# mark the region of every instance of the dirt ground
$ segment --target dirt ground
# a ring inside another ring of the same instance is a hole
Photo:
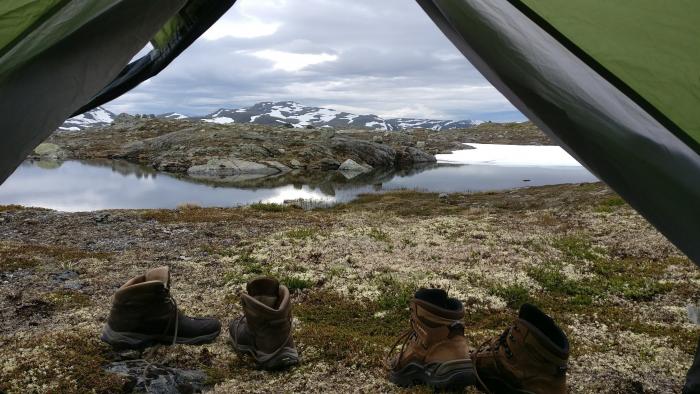
[[[276,275],[293,291],[295,336],[303,362],[288,372],[262,372],[232,351],[226,330],[212,345],[159,347],[129,357],[143,358],[156,365],[206,372],[208,391],[221,392],[402,392],[388,382],[381,363],[395,337],[408,327],[407,301],[419,286],[442,287],[464,302],[466,333],[474,347],[499,333],[513,320],[521,303],[533,302],[551,314],[569,336],[572,348],[568,378],[570,393],[679,393],[700,331],[687,319],[686,306],[700,297],[698,269],[648,223],[601,183],[532,188],[496,193],[438,195],[427,193],[403,192],[366,196],[348,204],[313,210],[259,204],[244,208],[215,209],[184,206],[175,210],[119,210],[83,213],[68,213],[11,206],[0,207],[0,392],[123,392],[126,379],[104,371],[102,367],[127,355],[115,353],[97,339],[108,314],[112,294],[122,283],[150,268],[168,264],[172,268],[173,294],[182,310],[191,315],[217,316],[225,324],[241,311],[239,296],[247,280],[262,275]]]

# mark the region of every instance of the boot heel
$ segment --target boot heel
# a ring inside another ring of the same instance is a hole
[[[109,325],[105,325],[101,335],[100,339],[117,349],[141,349],[152,345],[156,343],[156,341],[153,336],[146,335],[135,333],[114,331]]]
[[[430,386],[439,389],[459,389],[476,384],[476,377],[471,359],[463,359],[461,360],[454,360],[426,367],[425,373],[426,377],[426,383]]]

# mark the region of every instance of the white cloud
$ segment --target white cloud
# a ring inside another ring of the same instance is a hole
[[[252,55],[259,58],[269,60],[274,63],[273,69],[278,70],[282,70],[290,72],[299,71],[309,66],[330,61],[336,61],[338,56],[325,53],[316,54],[308,53],[294,53],[268,49],[254,52],[253,51]]]
[[[308,105],[324,106],[350,112],[430,118],[496,120],[524,120],[523,116],[466,61],[415,2],[403,0],[239,0],[222,19],[159,75],[107,106],[116,111],[151,113],[177,112],[192,115],[203,115],[219,108],[245,106],[260,101],[294,100]]]
[[[216,40],[227,37],[242,38],[254,38],[272,35],[278,30],[281,24],[279,23],[266,23],[256,19],[251,19],[251,20],[239,22],[223,21],[212,26],[202,37],[208,40]]]

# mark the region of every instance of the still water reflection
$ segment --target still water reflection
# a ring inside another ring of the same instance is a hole
[[[439,192],[454,192],[500,190],[520,187],[552,184],[593,182],[597,179],[581,166],[517,166],[438,164],[397,171],[378,171],[349,178],[337,172],[322,173],[312,177],[292,173],[282,177],[271,177],[254,180],[199,180],[153,171],[155,170],[121,161],[69,161],[58,163],[28,161],[21,165],[17,170],[0,188],[0,204],[17,204],[55,209],[65,211],[82,211],[124,208],[173,208],[184,203],[193,203],[203,206],[231,206],[262,202],[282,203],[286,200],[307,199],[330,203],[348,201],[360,194],[400,189],[410,189]]]

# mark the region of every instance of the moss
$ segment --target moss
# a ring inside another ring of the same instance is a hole
[[[318,230],[311,228],[299,228],[297,229],[291,230],[286,233],[286,237],[293,239],[301,240],[309,238],[314,238],[318,234]]]
[[[377,278],[377,286],[380,294],[376,302],[382,310],[395,309],[403,309],[407,308],[410,300],[417,289],[417,286],[401,282],[390,275],[382,275]]]
[[[110,253],[90,251],[75,248],[53,245],[25,244],[11,243],[0,243],[0,271],[13,271],[19,269],[33,268],[39,264],[45,265],[51,262],[59,263],[70,262],[88,258],[106,259],[113,255]]]
[[[122,377],[104,372],[99,366],[106,364],[110,349],[96,337],[95,332],[79,329],[63,332],[47,332],[37,336],[9,337],[2,338],[5,357],[0,362],[0,391],[15,392],[38,392],[83,393],[88,387],[92,392],[111,393],[120,393],[125,382]]]
[[[60,290],[54,292],[48,293],[43,296],[43,300],[53,305],[56,310],[67,310],[84,307],[90,305],[90,297],[80,292],[65,290]]]
[[[602,201],[595,209],[595,211],[603,213],[608,213],[612,212],[617,208],[626,205],[625,201],[621,198],[617,196],[613,196],[615,197],[610,197]]]
[[[18,205],[0,205],[0,212],[13,212],[20,211],[26,209],[22,206]]]
[[[638,275],[630,275],[626,272],[601,274],[578,281],[567,279],[563,273],[561,265],[554,264],[528,269],[528,275],[537,281],[547,291],[572,297],[566,301],[581,305],[589,305],[594,297],[600,297],[611,294],[623,297],[633,301],[650,301],[656,296],[670,291],[673,286],[666,283],[662,283],[657,280]]]
[[[283,284],[292,292],[298,291],[310,288],[314,286],[315,282],[311,280],[301,278],[292,276],[288,276],[281,279],[280,282]]]
[[[389,234],[377,228],[371,228],[369,232],[367,234],[368,236],[376,241],[381,242],[390,242],[390,238]]]
[[[257,203],[249,205],[249,208],[257,211],[268,212],[286,212],[291,210],[292,208],[288,206],[279,204],[267,203]]]
[[[500,286],[492,289],[490,294],[497,296],[501,298],[505,301],[509,308],[515,309],[519,308],[522,304],[530,302],[531,300],[528,289],[520,285],[514,284],[516,285],[504,286]]]
[[[597,259],[601,251],[594,248],[590,240],[581,235],[568,235],[555,239],[553,246],[562,252],[566,261],[591,261]]]
[[[295,306],[295,314],[302,322],[301,331],[296,337],[302,349],[314,348],[315,357],[325,360],[359,366],[377,368],[381,367],[387,347],[391,345],[397,336],[408,327],[408,319],[407,304],[388,310],[380,302],[348,299],[337,293],[326,291],[318,291],[309,294]],[[384,312],[383,317],[375,317],[376,312]]]
[[[152,210],[142,211],[140,217],[145,220],[154,220],[163,223],[201,223],[224,222],[232,222],[244,220],[244,214],[241,209],[207,208],[200,208],[190,207],[186,209],[168,210]]]

